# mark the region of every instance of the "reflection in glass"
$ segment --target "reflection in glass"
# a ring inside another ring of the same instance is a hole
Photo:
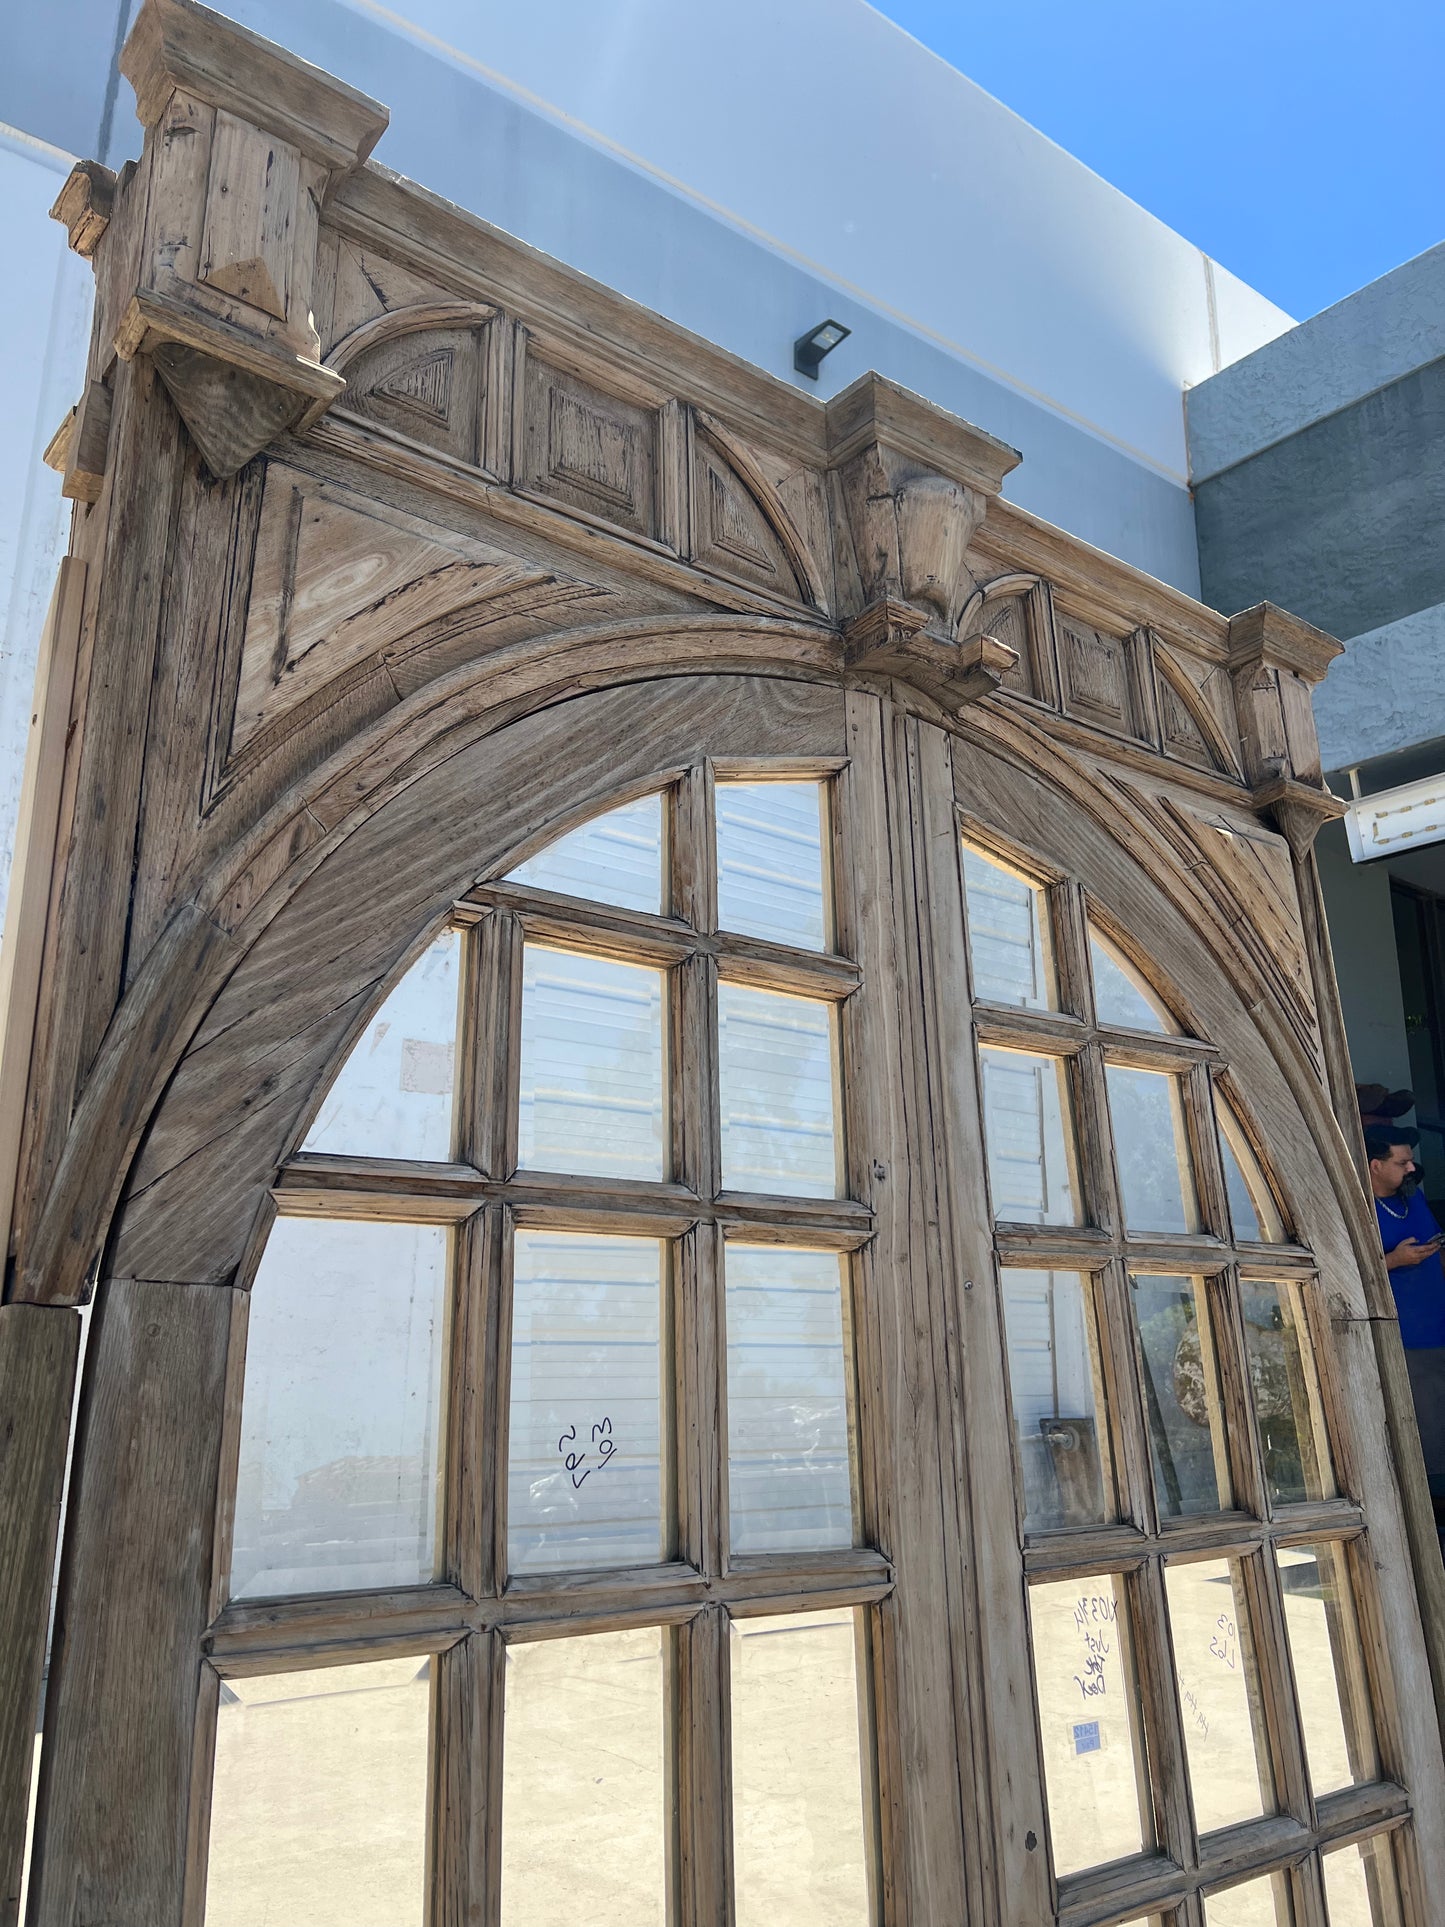
[[[1177,1035],[1181,1027],[1147,981],[1113,944],[1096,930],[1090,929],[1090,948],[1098,1023],[1104,1026]]]
[[[661,1410],[662,1245],[656,1240],[518,1229],[514,1240],[508,1486],[508,1568],[514,1573],[655,1563],[664,1553],[666,1530]]]
[[[1335,1485],[1316,1366],[1300,1287],[1245,1280],[1242,1289],[1245,1341],[1266,1478],[1273,1504],[1282,1505],[1334,1497]]]
[[[657,1180],[664,1174],[663,975],[656,969],[528,944],[524,953],[520,1059],[519,1166],[524,1169]]]
[[[657,915],[662,909],[663,798],[653,793],[601,815],[559,838],[508,874],[506,881]]]
[[[206,1927],[255,1927],[259,1921],[306,1922],[309,1927],[421,1927],[425,1914],[430,1692],[428,1661],[415,1655],[319,1669],[223,1681],[217,1718],[205,1914]]]
[[[1199,1228],[1179,1079],[1175,1076],[1108,1063],[1106,1069],[1109,1105],[1127,1230],[1131,1233],[1188,1233]]]
[[[1246,1242],[1282,1242],[1286,1234],[1276,1202],[1256,1156],[1236,1118],[1216,1093],[1220,1150],[1233,1230],[1236,1238]]]
[[[721,930],[758,936],[786,945],[822,951],[828,948],[831,937],[824,851],[826,808],[823,786],[817,782],[723,782],[715,788],[718,866],[718,923]]]
[[[831,1004],[723,982],[718,988],[723,1182],[725,1189],[787,1195],[832,1197],[840,1194],[835,1085],[835,1013]]]
[[[507,1645],[506,1651],[502,1788],[501,1927],[620,1927],[662,1927],[666,1917],[668,1842],[672,1829],[666,1761],[664,1631],[652,1627]]]
[[[1152,1841],[1127,1599],[1121,1578],[1104,1576],[1036,1584],[1029,1589],[1032,1644],[1055,1871],[1061,1875],[1136,1854]]]
[[[859,1628],[857,1611],[843,1610],[732,1620],[730,1631],[731,1716],[736,1927],[775,1927],[778,1922],[816,1923],[821,1927],[867,1927],[870,1920],[866,1842],[872,1829],[860,1736]]]
[[[1316,1797],[1376,1778],[1378,1765],[1362,1652],[1343,1546],[1324,1543],[1277,1550],[1286,1624],[1311,1783]]]
[[[731,1550],[744,1553],[849,1546],[853,1541],[849,1439],[847,1342],[842,1264],[837,1254],[811,1250],[729,1244],[726,1249],[727,1416]]]
[[[995,1218],[1007,1222],[1072,1225],[1082,1222],[1072,1140],[1072,1118],[1065,1060],[984,1045],[979,1051],[988,1170]]]
[[[1322,1863],[1329,1927],[1400,1927],[1400,1902],[1389,1835],[1379,1835],[1324,1854]]]
[[[1293,1927],[1294,1915],[1285,1872],[1276,1872],[1206,1896],[1204,1905],[1206,1927]]]
[[[1201,1834],[1256,1818],[1275,1810],[1267,1737],[1242,1568],[1238,1561],[1220,1558],[1166,1566],[1164,1579],[1196,1824]]]
[[[1089,1282],[1076,1272],[1005,1268],[1001,1274],[1014,1424],[1025,1488],[1025,1529],[1037,1531],[1104,1523],[1115,1515],[1102,1381],[1098,1366]]]
[[[1054,1007],[1055,997],[1048,917],[1042,888],[964,844],[962,854],[974,996],[982,1002],[1042,1009]]]
[[[457,1030],[461,933],[448,929],[428,947],[395,986],[349,1053],[301,1147],[304,1151],[334,1154],[446,1161],[451,1157],[455,1034]]]
[[[231,1598],[421,1584],[435,1577],[448,1236],[442,1226],[281,1218],[274,1222],[250,1296],[230,1587]]]
[[[1231,1506],[1232,1491],[1223,1430],[1220,1389],[1205,1284],[1198,1278],[1138,1274],[1131,1276],[1131,1295],[1137,1329],[1154,1486],[1161,1515],[1169,1517],[1214,1512]]]

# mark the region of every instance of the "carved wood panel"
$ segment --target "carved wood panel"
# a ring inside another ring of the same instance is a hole
[[[1146,741],[1151,734],[1140,659],[1142,640],[1137,636],[1122,638],[1103,633],[1076,618],[1062,614],[1057,617],[1058,656],[1063,705],[1067,713],[1090,725]]]
[[[487,401],[486,323],[474,327],[427,330],[383,342],[363,352],[347,366],[345,408],[469,465],[481,466],[483,409]]]
[[[658,478],[660,434],[659,411],[600,388],[576,373],[550,364],[529,347],[520,359],[514,444],[515,474],[518,486],[654,541],[661,538]]]

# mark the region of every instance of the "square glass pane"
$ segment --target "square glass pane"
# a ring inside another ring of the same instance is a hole
[[[308,1923],[308,1927],[420,1927],[425,1918],[431,1667],[424,1656],[413,1656],[223,1681],[217,1718],[205,1913],[206,1927],[254,1927],[261,1921]]]
[[[1132,1657],[1128,1605],[1123,1580],[1102,1574],[1095,1578],[1039,1583],[1029,1589],[1032,1644],[1055,1872],[1062,1875],[1136,1854],[1152,1843],[1137,1681]]]
[[[765,938],[780,944],[820,951],[829,948],[832,935],[825,852],[826,808],[824,786],[816,781],[781,782],[718,782],[715,791],[718,869],[718,921],[721,930]]]
[[[836,1016],[832,1004],[723,982],[718,991],[723,1185],[725,1189],[797,1196],[833,1197],[840,1194],[836,1070]]]
[[[1106,1523],[1116,1516],[1102,1377],[1099,1368],[1090,1280],[1076,1272],[1005,1268],[1001,1274],[1013,1416],[1025,1494],[1025,1530],[1038,1531]]]
[[[1284,1242],[1285,1229],[1276,1201],[1251,1145],[1234,1115],[1216,1093],[1220,1151],[1234,1236],[1244,1242]]]
[[[872,1808],[861,1737],[864,1698],[859,1689],[860,1626],[857,1611],[843,1610],[732,1620],[729,1638],[736,1927],[775,1927],[783,1921],[830,1927],[867,1927],[871,1919],[867,1867]]]
[[[1275,1812],[1272,1772],[1242,1566],[1239,1561],[1221,1558],[1166,1566],[1165,1582],[1177,1680],[1196,1823],[1201,1834]]]
[[[1294,1927],[1294,1913],[1289,1894],[1288,1878],[1284,1872],[1276,1872],[1206,1896],[1204,1906],[1206,1927]]]
[[[1057,1007],[1049,921],[1043,888],[964,844],[961,849],[974,998],[988,1003],[1044,1009]]]
[[[1242,1285],[1245,1341],[1266,1478],[1273,1505],[1286,1505],[1334,1497],[1336,1489],[1316,1365],[1300,1286],[1245,1280]]]
[[[1343,1546],[1330,1542],[1278,1550],[1277,1554],[1287,1631],[1312,1789],[1319,1796],[1374,1779],[1378,1776],[1378,1761],[1360,1638]]]
[[[662,910],[663,797],[654,793],[602,814],[559,838],[508,874],[506,881],[587,900],[658,915]]]
[[[725,1261],[728,1465],[731,1550],[740,1553],[843,1547],[854,1544],[848,1386],[850,1373],[843,1262],[837,1254],[812,1250],[727,1244]]]
[[[434,1578],[442,1458],[440,1447],[448,1289],[448,1233],[442,1226],[281,1218],[274,1222],[250,1295],[238,1472],[229,1589],[233,1598],[417,1585]]]
[[[1111,1064],[1106,1065],[1108,1098],[1127,1231],[1131,1233],[1192,1233],[1199,1224],[1179,1077],[1172,1075]]]
[[[1074,1225],[1083,1222],[1074,1150],[1072,1113],[1066,1060],[983,1045],[979,1050],[987,1162],[995,1219],[1007,1222]]]
[[[1115,945],[1091,927],[1090,932],[1090,951],[1098,1022],[1103,1026],[1166,1034],[1179,1034],[1181,1028],[1162,1000],[1143,976]]]
[[[1401,1913],[1390,1835],[1379,1835],[1323,1855],[1323,1875],[1329,1927],[1400,1927]]]
[[[657,1627],[509,1644],[506,1650],[502,1792],[501,1919],[505,1927],[663,1927],[666,1917],[671,1815],[665,1725],[667,1634]]]
[[[447,930],[428,947],[395,986],[350,1051],[302,1145],[302,1150],[333,1154],[447,1161],[451,1158],[455,1039],[458,1021],[461,939],[459,931]]]
[[[666,1555],[669,1528],[662,1418],[663,1245],[655,1240],[518,1229],[513,1248],[512,1337],[508,1478],[508,1567],[512,1573],[653,1564]]]
[[[664,976],[657,969],[529,944],[524,953],[521,1031],[518,1160],[522,1169],[651,1180],[664,1176]]]
[[[1200,1278],[1140,1274],[1131,1276],[1131,1294],[1139,1343],[1140,1365],[1155,1492],[1161,1515],[1168,1517],[1205,1514],[1229,1508],[1234,1500],[1222,1419],[1222,1403],[1206,1287]]]

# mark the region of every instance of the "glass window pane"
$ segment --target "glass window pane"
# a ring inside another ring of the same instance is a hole
[[[1289,1895],[1287,1876],[1282,1872],[1276,1872],[1207,1896],[1205,1900],[1205,1927],[1293,1927],[1294,1914]]]
[[[1241,1126],[1220,1097],[1216,1094],[1220,1149],[1234,1235],[1237,1239],[1248,1242],[1282,1242],[1285,1238],[1285,1228],[1276,1202],[1258,1161]]]
[[[1102,1378],[1099,1370],[1090,1281],[1076,1272],[1006,1268],[1001,1275],[1015,1431],[1024,1480],[1026,1530],[1037,1531],[1104,1523],[1116,1517]]]
[[[1242,1286],[1245,1340],[1266,1477],[1274,1505],[1284,1505],[1334,1497],[1336,1490],[1316,1366],[1300,1286],[1245,1281]]]
[[[723,1184],[726,1189],[787,1195],[832,1197],[839,1195],[839,1151],[836,1124],[836,1020],[832,1004],[726,983],[719,984],[720,1068]]]
[[[430,1708],[429,1663],[416,1655],[223,1682],[217,1720],[205,1915],[206,1927],[255,1927],[259,1921],[306,1922],[309,1927],[421,1927],[425,1913]]]
[[[718,865],[718,917],[721,930],[764,937],[778,943],[820,951],[829,948],[831,937],[824,848],[826,805],[823,784],[806,782],[718,782],[715,792]]]
[[[974,996],[980,1001],[1033,1008],[1055,1008],[1056,998],[1048,916],[1043,888],[965,845],[962,854]]]
[[[1328,1543],[1277,1551],[1288,1636],[1311,1782],[1317,1796],[1377,1778],[1378,1764],[1361,1645],[1343,1547]]]
[[[666,1917],[668,1847],[671,1830],[664,1719],[667,1634],[651,1627],[514,1644],[506,1648],[502,1801],[501,1920],[507,1927],[662,1927]]]
[[[1233,1494],[1224,1435],[1220,1389],[1205,1284],[1198,1278],[1140,1274],[1131,1276],[1131,1294],[1139,1343],[1141,1372],[1156,1498],[1161,1514],[1170,1517],[1214,1512],[1231,1506]]]
[[[508,874],[506,881],[657,915],[662,909],[663,798],[653,793],[601,815],[559,838]]]
[[[731,1712],[736,1927],[775,1927],[781,1922],[826,1923],[826,1927],[869,1927],[867,1840],[871,1830],[862,1745],[858,1614],[846,1610],[732,1620],[730,1632]]]
[[[1109,1105],[1127,1230],[1132,1233],[1188,1233],[1199,1229],[1179,1077],[1110,1063],[1105,1066]]]
[[[1400,1927],[1400,1906],[1390,1835],[1380,1835],[1323,1855],[1323,1871],[1329,1927]]]
[[[1074,1160],[1072,1115],[1065,1060],[984,1045],[979,1051],[988,1170],[995,1218],[1008,1222],[1071,1225],[1081,1223],[1080,1192]]]
[[[1276,1811],[1267,1737],[1241,1562],[1222,1558],[1166,1566],[1165,1584],[1195,1817],[1200,1834]]]
[[[1097,1019],[1102,1026],[1179,1035],[1180,1027],[1167,1007],[1143,976],[1115,945],[1091,927],[1090,941]]]
[[[437,1226],[282,1218],[274,1222],[250,1297],[230,1588],[232,1598],[420,1584],[435,1577],[448,1267],[448,1233]]]
[[[663,1247],[657,1240],[517,1230],[513,1250],[512,1353],[508,1477],[508,1567],[512,1573],[655,1563],[665,1555],[667,1531],[662,1442],[662,1315]]]
[[[848,1339],[842,1259],[833,1252],[728,1244],[726,1249],[727,1417],[731,1550],[742,1553],[849,1546],[853,1543],[848,1397]]]
[[[1040,1583],[1029,1588],[1032,1642],[1055,1872],[1061,1875],[1139,1853],[1152,1839],[1127,1600],[1122,1579],[1103,1574],[1095,1578]]]
[[[518,1158],[522,1169],[657,1180],[664,1175],[663,974],[656,969],[529,944],[524,952]]]
[[[395,986],[348,1055],[302,1145],[302,1150],[334,1154],[446,1161],[451,1158],[455,1035],[457,1027],[461,945],[460,933],[449,929],[427,948]]]

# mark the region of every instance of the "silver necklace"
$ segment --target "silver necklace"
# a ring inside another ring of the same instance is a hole
[[[1409,1214],[1408,1205],[1403,1209],[1399,1210],[1393,1209],[1384,1197],[1377,1199],[1379,1206],[1386,1211],[1389,1216],[1401,1221],[1407,1219]]]

